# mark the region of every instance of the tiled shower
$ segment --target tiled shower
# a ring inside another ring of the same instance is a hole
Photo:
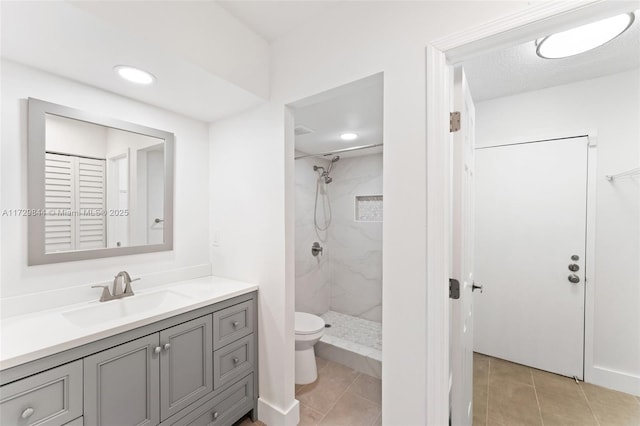
[[[333,180],[330,184],[320,183],[318,197],[317,220],[323,224],[331,209],[331,223],[326,231],[317,230],[314,224],[314,210],[318,172],[313,169],[314,165],[327,166],[328,160],[322,157],[309,157],[296,160],[296,269],[296,310],[320,315],[329,326],[315,350],[320,357],[342,363],[366,374],[380,377],[381,366],[382,278],[382,228],[383,224],[382,153],[363,155],[344,157],[334,164],[331,173]],[[315,241],[323,247],[322,255],[313,256],[310,249]]]

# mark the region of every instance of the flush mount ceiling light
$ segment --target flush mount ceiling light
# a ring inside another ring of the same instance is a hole
[[[156,80],[155,76],[145,71],[131,66],[123,65],[119,65],[114,67],[114,71],[122,78],[130,82],[143,85],[148,85],[152,83]]]
[[[582,53],[602,45],[614,39],[628,29],[634,21],[634,13],[628,13],[619,15],[548,36],[541,39],[536,40],[536,53],[541,57],[547,59],[555,59],[567,57]]]
[[[340,135],[340,138],[345,141],[350,141],[355,140],[359,137],[358,136],[356,133],[348,132]]]

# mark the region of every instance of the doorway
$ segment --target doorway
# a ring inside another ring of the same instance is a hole
[[[429,228],[437,224],[448,227],[449,221],[447,214],[450,198],[440,192],[438,186],[441,182],[442,174],[447,175],[450,169],[448,167],[450,156],[449,150],[437,143],[438,137],[440,141],[448,139],[445,135],[449,129],[439,124],[443,118],[442,111],[437,108],[450,102],[450,86],[452,78],[451,64],[459,64],[469,59],[475,54],[513,46],[517,43],[557,31],[557,27],[564,29],[571,26],[570,19],[556,17],[544,23],[532,19],[526,30],[512,22],[511,25],[502,22],[503,30],[501,35],[488,37],[480,41],[485,35],[479,35],[480,31],[470,31],[466,34],[460,35],[455,39],[441,40],[435,43],[435,46],[442,46],[441,51],[447,51],[446,55],[436,49],[427,49],[427,61],[428,65],[427,82],[428,92],[432,97],[427,99],[428,109],[427,122],[431,121],[429,133],[428,144],[431,157],[427,159],[429,180],[436,185],[429,186],[428,207],[432,212],[432,219],[429,223]],[[593,322],[589,319],[584,326],[584,334],[587,341],[586,350],[584,357],[584,377],[588,380],[595,379],[601,383],[608,382],[610,387],[626,388],[628,393],[633,393],[637,386],[633,381],[633,374],[627,374],[626,378],[618,377],[614,379],[614,373],[610,375],[609,379],[603,380],[605,374],[604,369],[594,365],[593,342]],[[604,14],[610,16],[623,10],[607,10],[603,7],[590,6],[574,13],[575,22],[584,23],[584,19],[596,20]],[[440,332],[437,328],[438,321],[435,317],[440,319],[447,318],[442,314],[449,313],[436,310],[431,313],[431,323],[437,325],[429,332],[433,336],[440,336]],[[429,299],[439,296],[436,283],[439,277],[438,272],[431,269],[430,274],[430,279],[434,286],[430,288]],[[500,129],[505,128],[512,130],[517,124],[509,122],[513,114],[506,114],[494,127]],[[518,112],[530,121],[539,123],[544,121],[541,117],[531,114],[529,110],[519,109]],[[587,300],[586,313],[588,318],[593,312],[593,294],[589,294],[592,289],[586,292],[585,296]],[[552,127],[545,129],[543,125],[539,126],[543,133],[550,133],[549,129],[561,128],[559,133],[566,137],[568,128],[566,121],[563,127]],[[598,173],[598,191],[602,191],[602,181],[607,171],[600,169]],[[432,237],[427,244],[442,247],[441,243]],[[452,411],[461,410],[466,407],[453,405]],[[581,130],[591,129],[591,123],[581,126]],[[632,147],[630,154],[634,161],[637,161]],[[620,169],[632,168],[634,164],[630,166],[618,165]],[[584,135],[584,132],[573,132],[572,135]],[[441,90],[438,85],[445,83],[445,89]],[[631,362],[629,371],[636,369]],[[576,129],[574,125],[568,124],[569,129]],[[499,32],[492,29],[489,33],[498,34]],[[486,293],[487,284],[481,282]],[[597,124],[599,116],[591,121]],[[452,205],[455,217],[456,207]],[[435,214],[432,209],[440,209]],[[445,253],[449,250],[445,244]],[[432,266],[439,264],[432,261]],[[440,382],[433,387],[441,386]],[[465,44],[464,40],[472,40]],[[548,109],[552,109],[552,105],[548,105]],[[547,15],[553,17],[556,13]],[[504,138],[498,138],[501,143]],[[569,264],[564,264],[565,270]],[[628,395],[631,399],[635,403],[632,396]],[[454,386],[457,381],[453,379]],[[618,344],[619,349],[624,349]],[[477,117],[478,123],[481,117]],[[443,258],[447,259],[446,253]]]

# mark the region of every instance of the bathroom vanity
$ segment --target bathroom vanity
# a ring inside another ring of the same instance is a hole
[[[230,425],[249,412],[255,417],[258,392],[257,373],[257,286],[214,277],[208,277],[141,292],[130,298],[101,303],[94,302],[9,319],[2,324],[2,343],[0,363],[0,424],[5,425],[151,425]]]

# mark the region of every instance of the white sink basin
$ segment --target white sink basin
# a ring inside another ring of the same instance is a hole
[[[178,306],[190,300],[190,297],[170,290],[163,290],[158,292],[138,294],[124,298],[100,303],[92,303],[91,305],[61,313],[65,319],[78,326],[84,327],[88,327],[107,322],[120,319],[153,310],[169,310],[174,306]]]

